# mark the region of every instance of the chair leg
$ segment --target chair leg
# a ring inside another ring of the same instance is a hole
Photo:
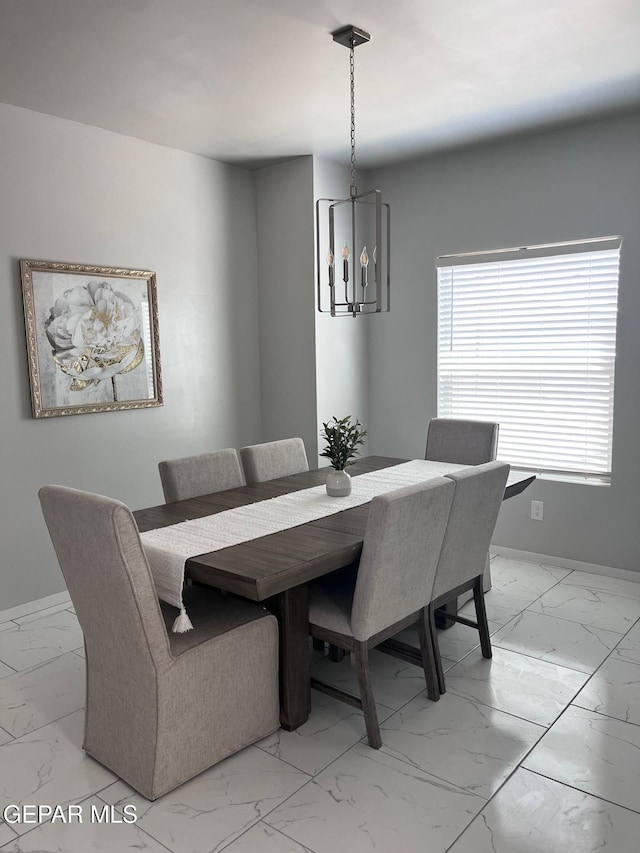
[[[429,624],[429,618],[428,607],[425,607],[421,612],[418,624],[418,630],[423,667],[426,683],[428,698],[433,701],[439,701],[440,697],[439,682],[435,660],[434,643]]]
[[[441,659],[437,634],[435,615],[435,609],[432,603],[428,607],[428,625],[431,635],[438,686],[440,694],[444,694],[446,690],[445,682]]]
[[[341,662],[344,658],[349,652],[333,644],[329,644],[329,649],[328,656],[331,661],[336,662]]]
[[[473,591],[476,614],[476,620],[478,624],[478,629],[480,637],[481,648],[483,657],[488,659],[492,658],[492,651],[490,639],[490,634],[486,612],[483,590],[483,578],[481,574],[476,580],[474,584]]]
[[[365,722],[369,745],[373,748],[380,749],[382,743],[377,716],[376,708],[371,684],[368,660],[368,647],[366,643],[358,642],[355,645],[354,654],[359,685],[360,695]]]

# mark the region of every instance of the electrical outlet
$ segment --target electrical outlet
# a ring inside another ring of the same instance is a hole
[[[531,500],[531,519],[536,520],[543,521],[543,501]]]

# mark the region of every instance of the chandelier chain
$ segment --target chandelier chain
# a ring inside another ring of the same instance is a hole
[[[351,192],[352,198],[356,193],[356,165],[355,142],[355,62],[354,58],[355,50],[354,40],[352,37],[350,51],[350,113],[351,123],[350,130],[351,152],[350,162],[351,172]]]

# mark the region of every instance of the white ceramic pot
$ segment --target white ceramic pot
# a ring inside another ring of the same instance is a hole
[[[350,495],[352,486],[350,474],[343,470],[332,470],[327,474],[326,489],[328,495],[337,497]]]

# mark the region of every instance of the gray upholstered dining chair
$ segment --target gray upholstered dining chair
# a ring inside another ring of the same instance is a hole
[[[499,423],[447,418],[434,418],[429,423],[425,456],[426,460],[472,465],[480,465],[496,459],[499,430]],[[490,562],[487,554],[485,562],[484,579],[483,583],[485,592],[491,588]],[[469,593],[462,596],[457,605],[461,606],[472,597]]]
[[[429,423],[425,456],[427,460],[470,465],[478,465],[496,459],[499,428],[498,423],[446,418],[434,418]]]
[[[239,450],[245,475],[248,484],[259,483],[273,479],[307,471],[309,467],[304,444],[302,438],[296,437],[243,447]]]
[[[159,603],[134,518],[127,506],[116,500],[60,486],[44,486],[39,493],[42,509],[85,639],[87,677],[84,750],[152,801],[233,753],[274,732],[279,726],[278,677],[278,629],[276,619],[255,604],[200,588],[185,589],[185,603],[195,630],[176,635],[166,629],[175,615]]]
[[[195,455],[159,462],[158,467],[165,500],[168,503],[208,494],[245,485],[245,481],[236,448],[228,448],[219,451]]]
[[[353,653],[359,684],[359,698],[312,678],[312,686],[363,709],[369,745],[380,749],[381,740],[368,663],[369,650],[409,625],[418,623],[428,697],[436,701],[439,697],[431,635],[426,621],[427,611],[454,490],[453,482],[445,478],[435,478],[424,483],[395,490],[372,499],[355,583],[345,583],[340,572],[311,584],[309,595],[309,631],[311,635]]]
[[[472,590],[476,614],[476,622],[459,615],[449,615],[450,619],[479,630],[482,653],[486,659],[492,656],[489,630],[483,594],[483,576],[486,558],[502,501],[510,466],[504,462],[494,461],[453,473],[445,476],[455,483],[455,491],[433,585],[432,599],[428,609],[430,630],[432,634],[440,693],[446,692],[435,627],[435,610],[468,590]]]

